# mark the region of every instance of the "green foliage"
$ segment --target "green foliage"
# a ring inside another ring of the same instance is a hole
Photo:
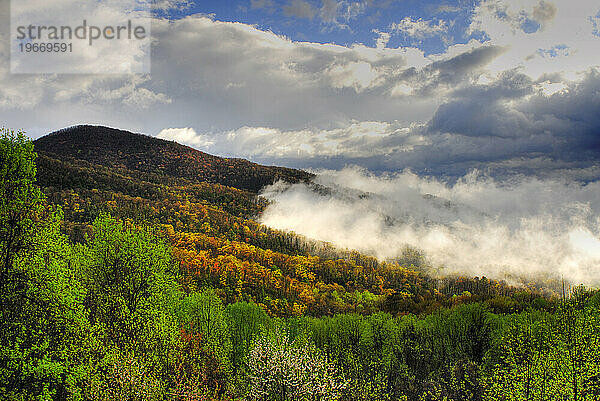
[[[199,335],[201,346],[216,358],[219,363],[224,369],[225,373],[229,373],[230,368],[231,342],[224,309],[222,302],[218,296],[211,290],[204,291],[190,294],[182,300],[177,312],[180,326],[189,334],[194,335]]]
[[[164,390],[152,371],[149,371],[143,360],[140,360],[131,354],[114,350],[104,358],[102,362],[106,371],[104,375],[100,376],[100,380],[90,380],[89,386],[86,390],[86,397],[93,401],[120,401],[124,400],[133,401],[141,401],[160,400]]]
[[[33,236],[36,226],[35,222],[37,215],[41,210],[41,204],[42,196],[39,188],[34,186],[36,175],[35,159],[36,155],[33,150],[33,145],[21,131],[16,132],[2,128],[0,132],[0,286],[4,285],[9,279],[11,264],[18,253],[29,249],[33,244]]]
[[[225,310],[225,314],[229,331],[229,336],[232,342],[231,359],[233,367],[236,371],[245,371],[247,366],[247,356],[257,337],[264,335],[269,331],[273,329],[273,324],[271,320],[262,308],[255,304],[244,302],[239,302],[228,305]]]
[[[126,136],[124,146],[138,145],[144,150],[134,156],[116,151],[113,143],[106,156],[96,150],[116,134],[110,130],[81,152],[89,160],[61,158],[78,152],[76,142],[54,143],[55,136],[40,142],[45,148],[40,174],[53,206],[48,206],[35,184],[35,153],[23,134],[3,131],[0,139],[1,161],[0,239],[2,263],[0,317],[0,400],[339,400],[470,401],[497,400],[600,400],[600,293],[579,287],[558,298],[533,286],[522,289],[489,279],[454,277],[435,280],[418,271],[260,226],[247,218],[260,212],[265,205],[249,192],[199,180],[218,180],[218,175],[242,168],[226,182],[255,186],[281,175],[303,179],[293,172],[211,157],[143,138]],[[402,257],[407,264],[422,265],[422,255],[409,248]],[[79,140],[92,128],[80,128],[63,134]],[[194,162],[176,165],[183,158]],[[199,177],[196,167],[206,168]]]
[[[72,250],[65,237],[59,232],[60,215],[59,211],[49,214],[48,219],[43,226],[39,226],[32,235],[36,246],[26,254],[16,258],[10,271],[9,280],[5,283],[0,318],[0,394],[4,394],[8,400],[23,397],[42,400],[60,399],[67,394],[78,394],[85,379],[85,365],[95,341],[89,336],[90,328],[83,305],[85,289],[74,277],[73,270],[74,260]]]
[[[68,393],[77,393],[84,373],[78,366],[84,361],[87,347],[87,320],[82,304],[84,289],[73,277],[73,252],[65,236],[60,233],[59,226],[62,216],[59,209],[44,208],[42,194],[34,185],[36,171],[34,162],[35,156],[32,145],[21,132],[2,130],[0,140],[0,244],[1,258],[0,285],[2,300],[0,304],[0,397],[7,399],[26,398],[44,400],[54,399]]]
[[[504,326],[503,332],[486,356],[487,383],[486,394],[488,399],[524,400],[537,399],[559,399],[596,400],[600,393],[598,385],[600,353],[600,345],[598,341],[600,334],[600,311],[592,306],[586,306],[579,295],[575,294],[572,298],[564,301],[559,311],[553,314],[543,311],[528,311],[511,317]]]
[[[177,278],[176,266],[172,259],[168,246],[152,234],[149,229],[137,227],[114,219],[109,216],[101,216],[94,222],[92,236],[87,245],[80,247],[80,257],[81,261],[80,276],[87,289],[87,296],[85,302],[90,314],[90,320],[103,326],[106,330],[107,338],[111,343],[126,346],[141,347],[148,350],[162,342],[169,341],[175,326],[171,315],[180,294]]]

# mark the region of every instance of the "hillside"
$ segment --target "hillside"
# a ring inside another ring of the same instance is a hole
[[[265,227],[256,222],[267,202],[255,193],[262,186],[281,178],[293,182],[310,179],[311,175],[298,170],[263,166],[239,159],[226,159],[206,154],[176,143],[104,127],[80,126],[57,131],[34,142],[37,158],[37,182],[51,203],[61,205],[65,219],[65,227],[73,240],[81,243],[91,231],[92,222],[104,213],[143,224],[158,225],[174,247],[174,252],[181,264],[192,275],[189,282],[198,287],[207,285],[220,289],[226,301],[250,300],[263,306],[270,314],[282,316],[296,315],[301,312],[317,316],[350,311],[366,313],[383,310],[393,313],[427,312],[455,301],[448,297],[468,291],[471,295],[463,301],[483,300],[522,291],[486,278],[459,278],[433,279],[409,264],[387,263],[352,251],[336,249],[329,245]],[[316,186],[314,190],[327,191],[332,189]]]
[[[217,157],[174,142],[164,140],[149,136],[101,126],[81,125],[56,131],[35,141],[35,149],[39,154],[63,160],[68,159],[83,160],[90,163],[112,168],[120,168],[163,176],[187,179],[194,182],[211,182],[249,191],[257,192],[263,187],[279,180],[291,182],[307,181],[311,179],[312,175],[303,171],[286,168],[260,165],[241,159]]]

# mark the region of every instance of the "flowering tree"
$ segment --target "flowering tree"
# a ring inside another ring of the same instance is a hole
[[[332,364],[328,363],[327,358],[323,355],[311,344],[299,345],[289,341],[288,335],[278,330],[273,337],[262,337],[257,341],[248,358],[248,365],[251,381],[251,388],[248,396],[248,400],[273,401],[295,400],[302,401],[327,401],[338,400],[342,391],[346,386],[346,382],[338,373]]]
[[[114,355],[107,372],[105,376],[102,380],[93,382],[90,387],[88,397],[94,401],[122,401],[126,400],[135,401],[141,401],[158,399],[161,390],[159,382],[153,377],[147,368],[137,359],[131,355]]]

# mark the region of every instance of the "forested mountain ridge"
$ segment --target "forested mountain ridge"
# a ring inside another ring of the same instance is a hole
[[[316,316],[345,312],[367,313],[383,310],[393,313],[417,313],[428,312],[457,301],[491,300],[498,296],[513,294],[523,290],[494,280],[464,277],[435,280],[412,266],[419,258],[418,254],[407,255],[408,264],[386,263],[354,251],[342,250],[292,234],[269,229],[254,221],[266,206],[266,201],[254,193],[221,184],[231,182],[225,178],[222,183],[206,182],[206,177],[221,179],[203,166],[193,164],[194,174],[183,174],[190,166],[181,169],[160,167],[177,165],[183,152],[209,157],[220,163],[225,159],[205,154],[175,143],[118,130],[83,126],[59,131],[34,141],[37,157],[37,182],[50,202],[61,206],[65,217],[65,226],[73,240],[83,241],[95,218],[104,213],[142,223],[162,226],[183,267],[197,272],[191,275],[200,287],[207,284],[220,290],[224,299],[231,302],[246,300],[260,303],[268,313],[277,316],[288,316],[303,313]],[[253,166],[252,172],[268,174],[253,182],[271,182],[275,170],[238,159],[242,166]],[[291,182],[309,177],[296,170],[282,169]],[[540,291],[531,286],[532,298],[540,295]],[[314,191],[331,191],[326,187],[316,185]],[[241,169],[236,176],[248,177],[247,170]],[[127,155],[123,151],[131,148],[134,156]],[[502,302],[495,302],[496,308],[504,308]],[[451,296],[470,293],[455,300]]]
[[[35,141],[35,149],[39,154],[62,159],[71,158],[113,168],[124,168],[135,171],[186,179],[197,182],[210,182],[256,192],[265,186],[280,180],[291,182],[309,181],[314,175],[303,171],[280,167],[259,165],[243,159],[217,157],[178,143],[144,135],[102,126],[80,125],[53,132]]]

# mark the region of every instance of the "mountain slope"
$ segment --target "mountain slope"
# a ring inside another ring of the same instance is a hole
[[[39,154],[58,159],[75,159],[112,168],[120,168],[163,176],[188,179],[193,182],[210,182],[255,192],[279,180],[284,180],[292,183],[310,180],[314,175],[303,171],[286,168],[260,165],[241,159],[224,158],[211,155],[177,143],[126,131],[100,126],[81,125],[56,131],[35,141],[35,149]]]
[[[154,227],[173,248],[173,256],[181,267],[182,284],[190,290],[208,287],[214,288],[226,303],[248,301],[256,303],[273,316],[324,315],[352,312],[426,313],[457,302],[453,296],[468,293],[463,301],[488,300],[503,295],[509,295],[521,290],[493,280],[458,278],[434,279],[410,264],[419,259],[417,255],[402,261],[381,261],[354,251],[337,249],[330,245],[266,227],[254,220],[264,211],[266,200],[255,193],[262,186],[281,178],[293,182],[311,179],[310,175],[302,171],[257,165],[244,160],[215,157],[175,143],[103,127],[80,126],[53,133],[35,142],[38,184],[46,195],[49,203],[60,205],[64,215],[63,229],[74,242],[86,243],[92,234],[91,225],[95,219],[108,214],[123,221]],[[314,190],[333,195],[332,188],[313,185]],[[344,196],[364,197],[370,194],[343,192]]]

